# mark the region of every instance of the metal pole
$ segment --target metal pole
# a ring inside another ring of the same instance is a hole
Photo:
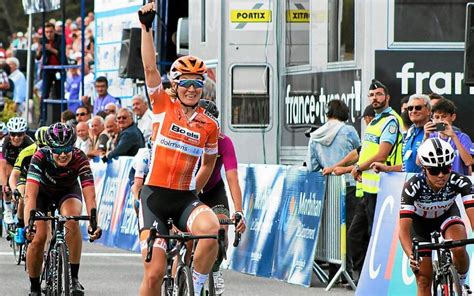
[[[81,61],[82,59],[81,66],[81,94],[84,95],[84,84],[85,64],[85,47],[84,49],[85,41],[85,32],[84,28],[85,8],[85,0],[81,0],[81,21],[82,25],[81,32],[82,39],[81,54],[82,56]]]
[[[29,15],[28,30],[27,59],[27,68],[26,72],[27,80],[26,99],[25,114],[27,122],[29,121],[29,104],[32,92],[31,88],[31,84],[30,81],[35,78],[34,77],[34,73],[32,73],[30,65],[31,65],[32,59],[31,47],[33,30],[32,29],[32,14],[30,13]]]
[[[46,122],[46,104],[44,101],[49,95],[50,94],[45,94],[45,90],[46,88],[44,79],[45,75],[45,71],[44,67],[46,64],[46,51],[45,47],[46,43],[45,29],[46,19],[46,13],[44,9],[45,5],[45,4],[44,0],[42,2],[43,6],[42,19],[42,29],[43,27],[42,36],[42,62],[41,62],[43,69],[41,70],[42,74],[42,83],[41,100],[40,105],[41,109],[40,122],[40,126],[45,124]]]
[[[60,52],[59,50],[61,57],[61,64],[62,66],[66,65],[67,61],[65,60],[66,46],[65,25],[66,9],[65,0],[61,0],[62,10],[62,21],[63,25],[62,26],[61,47]],[[65,69],[61,67],[60,72],[61,82],[60,89],[61,101],[60,106],[61,114],[64,110],[64,103],[65,91],[64,86],[66,75],[66,69]],[[57,119],[53,119],[53,122],[60,119],[61,118]]]

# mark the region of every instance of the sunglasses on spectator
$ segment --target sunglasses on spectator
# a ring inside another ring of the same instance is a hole
[[[452,168],[451,166],[444,166],[442,167],[426,167],[427,170],[430,175],[437,176],[441,173],[444,175],[446,175],[450,173]]]
[[[189,88],[189,87],[193,86],[196,88],[203,88],[204,84],[204,81],[199,79],[184,79],[178,81],[178,85],[185,88]]]
[[[418,105],[414,106],[408,106],[407,109],[409,111],[414,111],[412,110],[421,111],[424,106],[425,105]]]
[[[122,120],[123,119],[124,120],[130,117],[128,116],[119,116],[118,115],[117,120]]]
[[[25,133],[23,132],[11,132],[10,135],[10,137],[21,137],[25,135]]]
[[[83,112],[79,113],[76,113],[76,116],[83,116],[87,115],[87,113]]]
[[[63,153],[67,154],[71,152],[73,152],[72,151],[74,147],[72,146],[67,146],[63,147],[52,147],[51,150],[53,154],[61,155]]]

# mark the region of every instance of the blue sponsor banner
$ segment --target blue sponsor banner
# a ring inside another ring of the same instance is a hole
[[[275,243],[274,260],[272,278],[286,281],[290,283],[309,286],[311,282],[313,260],[314,260],[320,220],[323,208],[325,189],[325,178],[319,173],[310,173],[304,168],[292,167],[287,170],[282,193],[281,210]]]
[[[245,183],[245,187],[243,191],[243,210],[248,226],[247,231],[243,234],[239,247],[235,249],[232,255],[230,266],[234,270],[260,276],[270,277],[272,273],[274,245],[275,238],[279,216],[278,217],[282,195],[285,167],[276,165],[272,166],[266,165],[249,165],[246,170]]]

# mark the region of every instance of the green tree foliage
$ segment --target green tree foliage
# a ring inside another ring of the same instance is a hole
[[[28,15],[25,16],[21,0],[8,1],[6,0],[0,0],[0,42],[3,42],[4,47],[8,47],[10,42],[9,37],[12,33],[20,31],[25,32],[28,26]],[[69,18],[74,19],[80,16],[80,12],[81,0],[64,0],[62,1],[66,6],[66,12],[65,19]],[[57,20],[62,20],[62,8],[52,12],[47,12],[45,15],[46,20],[53,18]],[[41,26],[42,18],[42,13],[33,14],[33,25],[35,29]],[[85,0],[86,16],[88,12],[93,11],[94,4],[94,0]]]

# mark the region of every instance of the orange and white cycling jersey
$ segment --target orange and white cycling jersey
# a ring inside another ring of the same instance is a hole
[[[218,125],[215,119],[205,114],[203,108],[199,107],[189,119],[185,114],[178,99],[173,99],[164,91],[161,85],[154,89],[149,89],[153,115],[153,130],[152,134],[153,144],[153,149],[149,172],[144,184],[148,185],[155,186],[178,190],[195,190],[195,178],[198,167],[198,162],[202,154],[217,154],[217,148],[219,129]]]

